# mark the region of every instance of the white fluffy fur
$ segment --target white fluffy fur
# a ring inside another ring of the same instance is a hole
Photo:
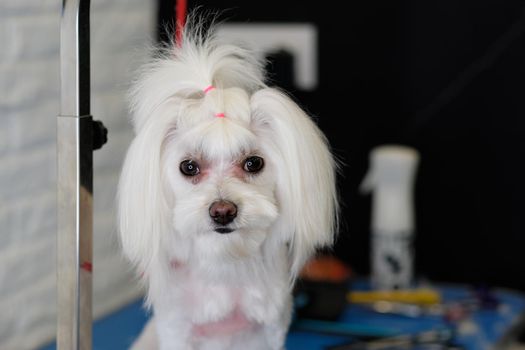
[[[335,184],[335,164],[324,136],[308,116],[284,92],[265,86],[262,66],[251,51],[236,46],[220,44],[212,35],[203,36],[199,26],[185,27],[182,45],[172,47],[143,68],[131,91],[133,122],[136,135],[125,159],[119,186],[119,225],[123,251],[140,273],[147,288],[147,304],[153,306],[154,320],[135,344],[135,349],[282,349],[291,316],[291,286],[302,266],[318,247],[331,244],[336,226],[337,199]],[[231,315],[234,310],[240,311],[253,327],[249,329],[219,336],[196,336],[193,327],[219,321]],[[208,211],[210,204],[219,199],[229,200],[237,205],[239,213],[232,224],[234,232],[227,234],[216,233]],[[196,182],[180,173],[179,164],[188,157],[206,164],[206,175]],[[265,162],[263,170],[255,175],[242,174],[241,161],[251,155],[261,156]],[[206,94],[202,90],[210,85],[217,87]],[[216,112],[225,112],[226,118],[214,117]]]

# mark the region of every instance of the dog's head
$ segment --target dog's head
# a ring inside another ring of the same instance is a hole
[[[201,39],[187,26],[182,46],[171,49],[146,67],[134,85],[131,93],[133,120],[136,136],[128,150],[119,184],[119,220],[121,240],[125,254],[143,271],[170,258],[170,250],[182,246],[187,247],[187,254],[197,254],[203,259],[239,259],[256,254],[266,242],[289,246],[291,272],[294,277],[316,247],[331,243],[336,224],[337,199],[335,185],[335,165],[325,138],[312,120],[285,94],[264,84],[261,65],[250,51],[236,46],[221,45],[211,36]]]

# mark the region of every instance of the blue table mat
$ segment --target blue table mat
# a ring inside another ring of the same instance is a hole
[[[466,350],[484,350],[489,348],[502,338],[502,337],[525,310],[525,295],[517,291],[493,289],[493,293],[499,301],[499,306],[495,308],[481,309],[471,313],[468,319],[459,324],[454,324],[455,330],[454,343]],[[327,322],[312,320],[316,329],[326,327],[330,333],[346,332],[347,331],[361,333],[381,333],[394,335],[399,334],[415,334],[424,331],[451,327],[451,323],[440,316],[424,316],[415,318],[400,315],[376,313],[361,305],[348,305],[337,322]],[[123,350],[127,349],[140,332],[150,316],[142,306],[142,301],[138,300],[107,316],[95,322],[93,326],[93,350]],[[286,343],[286,350],[322,350],[329,346],[347,343],[354,338],[347,336],[330,334],[321,332],[303,331],[297,329],[292,325]],[[442,298],[445,302],[465,299],[473,295],[470,287],[458,285],[435,285],[434,288],[441,292]],[[352,289],[367,289],[366,283],[354,283]],[[41,348],[40,350],[56,350],[54,343]]]

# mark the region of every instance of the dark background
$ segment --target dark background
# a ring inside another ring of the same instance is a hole
[[[308,22],[317,24],[319,35],[319,87],[314,93],[297,90],[290,82],[286,60],[278,57],[270,67],[276,82],[290,91],[304,108],[318,117],[319,126],[327,135],[335,152],[345,165],[339,179],[345,224],[335,248],[336,254],[351,265],[357,274],[369,273],[370,197],[359,194],[358,187],[368,167],[368,152],[375,146],[386,143],[399,143],[415,147],[422,155],[416,185],[416,269],[419,276],[446,282],[462,282],[525,289],[525,118],[525,29],[524,2],[500,0],[378,1],[345,2],[345,11],[336,2],[272,1],[191,1],[187,3],[189,11],[199,5],[206,10],[226,11],[222,17],[234,22]],[[159,38],[166,39],[163,24],[172,24],[174,0],[159,0]]]

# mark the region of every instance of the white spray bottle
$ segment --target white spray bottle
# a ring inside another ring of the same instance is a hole
[[[413,250],[414,228],[414,202],[413,197],[416,171],[419,161],[419,154],[414,148],[398,145],[384,145],[374,148],[370,153],[370,161],[369,170],[361,185],[361,192],[372,192],[371,229],[371,280],[373,288],[384,290],[410,288],[414,280],[414,254]]]

